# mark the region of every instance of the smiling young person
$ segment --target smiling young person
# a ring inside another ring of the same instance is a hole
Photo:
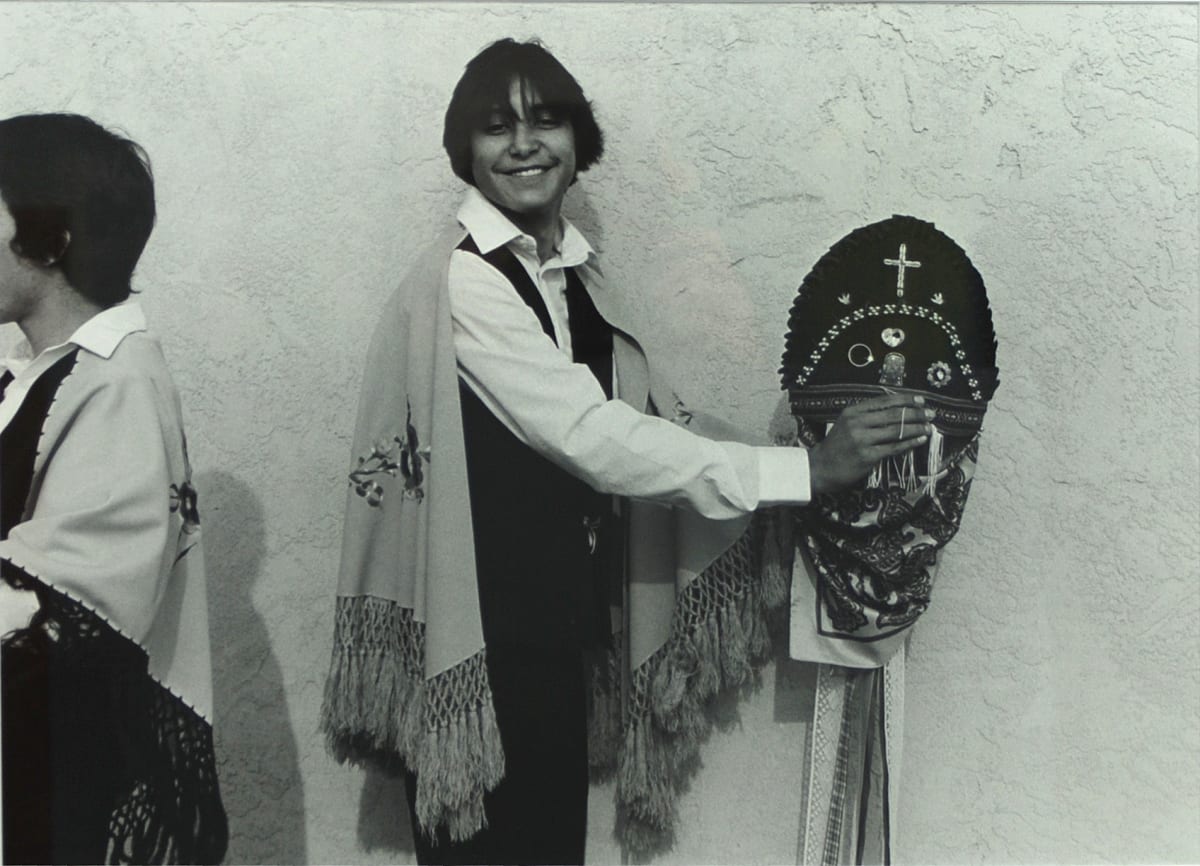
[[[155,222],[153,179],[142,148],[80,115],[20,115],[0,122],[0,323],[15,323],[25,335],[5,360],[0,380],[0,636],[3,664],[3,861],[7,863],[220,862],[228,833],[216,777],[211,725],[211,679],[204,576],[195,493],[191,485],[179,401],[157,340],[146,334],[145,316],[131,296],[130,278]]]
[[[594,248],[561,213],[566,190],[603,154],[603,137],[579,83],[541,44],[505,39],[488,46],[468,64],[446,111],[443,140],[454,173],[469,185],[454,226],[422,255],[384,311],[368,356],[348,499],[333,659],[322,724],[335,755],[353,761],[395,760],[405,765],[418,859],[423,863],[582,863],[586,836],[588,758],[587,659],[614,648],[610,607],[622,601],[625,568],[652,546],[673,547],[676,539],[652,535],[670,505],[706,519],[727,548],[757,508],[796,503],[864,477],[881,458],[912,448],[929,432],[919,403],[901,396],[869,401],[845,415],[815,449],[757,447],[695,434],[702,422],[658,380],[635,337],[619,293],[604,284]],[[638,645],[637,622],[627,610],[625,643]],[[673,411],[679,424],[656,414]]]

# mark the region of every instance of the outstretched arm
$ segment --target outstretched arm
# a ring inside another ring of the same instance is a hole
[[[474,255],[456,253],[451,259],[449,284],[456,353],[461,377],[514,436],[600,491],[685,506],[709,518],[726,519],[741,516],[763,504],[805,503],[810,499],[807,455],[802,449],[756,448],[736,442],[714,442],[662,418],[647,416],[620,400],[608,400],[585,365],[572,363],[542,331],[535,316],[497,271]]]

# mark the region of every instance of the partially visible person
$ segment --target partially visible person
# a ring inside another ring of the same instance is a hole
[[[3,858],[5,863],[217,863],[224,857],[228,828],[217,782],[211,724],[212,686],[205,582],[196,495],[191,483],[179,399],[157,340],[146,333],[144,313],[131,296],[130,280],[155,221],[154,187],[148,160],[141,147],[76,114],[35,114],[0,120],[0,323],[15,323],[25,335],[5,360],[0,378],[0,623],[3,669]]]

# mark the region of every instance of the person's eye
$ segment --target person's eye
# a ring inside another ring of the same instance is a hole
[[[494,118],[487,121],[483,126],[482,131],[488,135],[501,135],[508,131],[510,124],[505,120],[498,118]]]
[[[556,128],[562,125],[562,121],[558,115],[546,110],[536,112],[534,120],[537,127],[544,129],[551,129]]]

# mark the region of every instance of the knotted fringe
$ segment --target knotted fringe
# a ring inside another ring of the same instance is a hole
[[[5,731],[18,764],[11,771],[45,777],[48,786],[33,785],[17,812],[26,814],[18,826],[6,826],[8,850],[30,854],[55,852],[66,862],[141,863],[221,863],[228,845],[228,821],[221,797],[211,723],[192,706],[149,672],[147,651],[95,610],[7,558],[0,562],[0,584],[36,592],[41,605],[27,626],[5,635],[3,696],[7,706],[24,708],[36,722]],[[81,839],[73,819],[87,799],[87,808],[107,811],[106,834]],[[38,719],[54,720],[54,732],[67,746],[49,749]],[[78,743],[103,743],[103,748],[78,749]]]
[[[769,616],[784,607],[789,595],[791,558],[789,509],[760,512],[745,534],[683,591],[676,604],[671,636],[663,647],[633,671],[617,778],[618,830],[626,846],[643,854],[671,844],[676,802],[690,768],[695,765],[701,742],[712,726],[705,706],[720,691],[745,685],[769,655],[771,646]]]
[[[796,511],[791,506],[760,510],[756,515],[755,523],[752,527],[758,571],[760,576],[763,598],[769,612],[781,612],[790,601],[793,568],[795,553],[795,527]]]
[[[614,635],[614,646],[589,659],[588,669],[589,679],[587,694],[588,744],[588,754],[590,777],[593,782],[605,781],[615,773],[621,744],[621,653],[619,635]]]
[[[417,816],[422,829],[432,836],[438,825],[445,824],[453,841],[464,841],[486,825],[482,794],[497,785],[504,774],[504,759],[482,652],[426,681],[423,674],[424,624],[414,621],[411,610],[385,599],[364,596],[337,598],[333,655],[323,701],[320,728],[337,762],[379,767],[393,773],[402,765],[418,773]]]

